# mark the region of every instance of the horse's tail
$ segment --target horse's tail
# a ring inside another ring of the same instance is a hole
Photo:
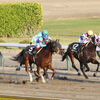
[[[68,56],[68,51],[66,51],[62,57],[62,61],[64,61]]]
[[[20,64],[24,56],[24,48],[20,53],[11,59],[11,60],[20,62]]]

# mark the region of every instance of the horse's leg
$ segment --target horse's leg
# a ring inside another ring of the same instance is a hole
[[[30,67],[30,72],[32,73],[33,72],[32,67],[32,63],[29,63]]]
[[[84,64],[87,69],[84,71],[86,72],[90,71],[90,69],[88,65],[86,64],[88,63]]]
[[[22,63],[20,63],[20,65],[17,69],[16,67],[16,71],[20,71],[22,67]]]
[[[42,74],[41,76],[41,68],[37,66],[38,80],[40,79],[38,78],[42,78],[42,82],[45,83],[46,82],[43,76]]]
[[[37,77],[38,77],[38,73],[37,75],[36,71],[34,71],[34,75]]]
[[[26,71],[28,74],[30,78],[30,82],[34,81],[33,80],[31,73],[30,74],[28,66],[29,64],[29,57],[27,51],[25,54],[26,56],[25,61]]]
[[[70,57],[72,63],[72,67],[78,72],[78,75],[81,75],[79,69],[76,68],[74,61],[74,56],[72,55],[68,56]]]
[[[49,69],[47,67],[43,68],[44,71],[43,76],[45,76],[47,84],[49,80],[49,79],[47,71]]]
[[[44,70],[43,76],[46,76],[47,78],[47,71],[48,69],[46,67],[42,69]]]
[[[52,81],[54,78],[55,72],[56,74],[55,70],[51,64],[49,67],[53,72],[51,77]]]
[[[80,62],[80,68],[85,78],[88,79],[88,78],[84,71],[84,67],[83,63]]]
[[[90,61],[94,64],[97,64],[97,68],[95,73],[93,75],[95,78],[99,68],[99,64],[100,64],[96,59],[92,59],[92,61]]]

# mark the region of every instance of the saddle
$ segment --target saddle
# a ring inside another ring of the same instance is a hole
[[[35,47],[31,47],[33,46],[29,47],[28,51],[30,55],[35,55],[36,51]]]
[[[32,54],[33,58],[34,63],[35,63],[36,55],[37,54],[42,50],[41,46],[38,50],[34,47],[30,47],[28,51],[31,56]]]
[[[77,53],[79,50],[81,46],[81,44],[77,42],[78,43],[74,43],[72,46],[72,51]]]
[[[81,46],[81,51],[85,48],[87,47],[88,43],[82,43]]]
[[[72,47],[72,51],[76,52],[77,53],[81,52],[84,48],[85,46],[86,48],[86,44],[84,43],[74,43]]]

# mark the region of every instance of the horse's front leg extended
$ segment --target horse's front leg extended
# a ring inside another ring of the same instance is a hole
[[[84,67],[83,63],[80,62],[80,68],[85,78],[88,79],[88,78],[84,71]]]
[[[29,64],[29,57],[27,52],[26,54],[25,63],[26,71],[28,74],[30,78],[30,82],[34,81],[33,80],[31,73],[30,74],[28,66]]]

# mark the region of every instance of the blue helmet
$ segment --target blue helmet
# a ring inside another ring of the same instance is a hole
[[[49,35],[48,37],[48,34],[45,33],[43,36],[44,39],[48,39]]]

